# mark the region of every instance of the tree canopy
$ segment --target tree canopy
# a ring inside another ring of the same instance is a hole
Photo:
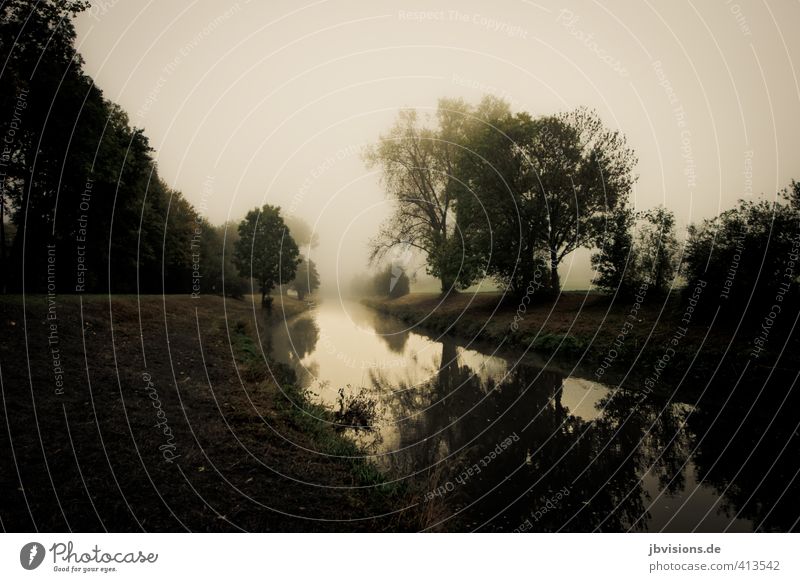
[[[372,244],[372,260],[382,260],[388,251],[397,246],[405,245],[420,249],[427,257],[428,272],[440,279],[442,292],[446,293],[457,287],[468,286],[474,279],[475,271],[465,247],[464,233],[460,231],[456,216],[456,193],[458,177],[455,172],[460,149],[455,137],[467,106],[459,101],[441,100],[434,127],[430,127],[431,119],[421,119],[416,110],[402,110],[391,130],[380,138],[380,142],[366,151],[365,159],[369,167],[380,167],[384,186],[395,207],[393,215],[384,225]]]
[[[472,217],[469,230],[474,233],[474,248],[483,253],[488,273],[507,285],[517,295],[546,270],[549,276],[551,291],[560,291],[558,268],[565,257],[578,248],[593,246],[608,217],[619,203],[625,203],[634,179],[633,168],[637,160],[620,133],[606,128],[596,113],[583,108],[561,114],[535,118],[524,112],[513,115],[507,107],[501,107],[489,100],[482,103],[476,111],[477,123],[470,124],[467,145],[470,154],[462,159],[464,188],[459,202],[469,209],[462,215]]]
[[[242,276],[251,278],[258,284],[262,305],[269,306],[268,295],[276,285],[290,282],[294,279],[300,259],[297,245],[290,234],[277,207],[266,204],[261,208],[250,210],[238,226],[239,240],[235,242],[234,263]]]
[[[664,294],[672,285],[679,272],[678,255],[679,244],[676,237],[674,214],[662,206],[636,213],[627,204],[618,204],[609,217],[597,240],[598,251],[592,256],[592,264],[597,274],[593,282],[599,289],[622,298],[630,298],[643,288],[651,293]]]
[[[798,271],[796,265],[800,248],[800,183],[793,181],[788,188],[781,191],[775,201],[740,201],[737,207],[728,210],[715,217],[690,226],[682,270],[690,289],[700,281],[706,282],[709,290],[705,295],[718,299],[722,312],[735,313],[738,320],[745,312],[747,317],[762,317],[759,306],[780,303],[785,306],[798,300],[797,293]]]
[[[81,292],[115,292],[222,293],[224,277],[228,294],[241,295],[243,283],[231,268],[231,237],[223,257],[224,233],[202,218],[182,193],[168,186],[159,175],[149,142],[141,129],[133,127],[126,113],[116,104],[107,100],[83,70],[83,61],[75,49],[75,33],[72,18],[88,7],[89,2],[10,0],[0,6],[0,60],[5,63],[0,91],[0,134],[5,136],[0,161],[0,290],[38,292],[50,287],[60,293]]]
[[[476,108],[458,100],[440,99],[436,119],[421,120],[416,110],[402,110],[394,127],[365,155],[369,165],[381,167],[384,186],[397,209],[373,244],[373,257],[382,258],[388,250],[399,245],[411,245],[426,253],[429,273],[441,278],[442,292],[469,285],[482,275],[491,276],[515,294],[522,294],[531,281],[546,275],[554,292],[560,291],[558,268],[565,257],[577,248],[593,246],[607,219],[619,202],[624,204],[634,181],[635,156],[620,132],[608,129],[596,113],[583,108],[561,114],[536,117],[524,112],[513,114],[507,102],[488,96]]]

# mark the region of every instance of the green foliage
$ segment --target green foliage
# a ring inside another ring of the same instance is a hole
[[[266,204],[262,208],[249,211],[238,227],[239,240],[236,241],[234,249],[234,263],[242,276],[254,279],[259,286],[262,298],[262,305],[268,305],[267,296],[277,284],[287,283],[294,279],[300,259],[297,245],[291,236],[280,214],[279,208]]]
[[[241,297],[248,291],[248,281],[239,275],[238,271],[233,263],[233,250],[238,237],[238,232],[236,224],[232,222],[214,227],[203,219],[200,227],[202,232],[200,239],[199,250],[200,266],[202,271],[201,288],[203,293],[222,295],[237,298]]]
[[[667,291],[678,271],[677,261],[679,246],[675,233],[675,218],[673,213],[662,206],[659,206],[639,214],[642,223],[637,234],[637,255],[640,262],[640,272],[649,274],[649,280],[652,290],[657,293],[663,293]]]
[[[3,227],[0,272],[3,290],[20,290],[23,279],[28,292],[42,291],[48,283],[48,245],[55,245],[55,280],[57,292],[192,293],[199,279],[203,292],[219,289],[222,269],[214,270],[219,241],[213,228],[200,217],[188,201],[159,178],[146,135],[132,125],[122,108],[104,99],[102,93],[82,70],[83,60],[74,52],[75,32],[71,17],[87,8],[89,2],[11,0],[0,7],[0,56],[5,64],[0,92],[0,110],[9,113],[0,119],[0,133],[14,138],[8,143],[6,175],[0,195],[0,212],[4,228],[6,215],[12,218],[10,248],[5,244],[9,234]]]
[[[46,284],[46,244],[54,244],[59,248],[70,244],[74,255],[74,230],[80,195],[102,135],[104,123],[110,112],[100,93],[82,73],[82,60],[74,52],[75,32],[71,17],[87,8],[87,2],[17,1],[4,2],[0,10],[0,58],[4,62],[0,95],[0,133],[5,136],[3,157],[6,164],[0,203],[4,220],[7,212],[17,227],[11,250],[2,247],[3,264],[0,269],[4,287],[19,290],[22,279],[22,264],[26,266],[25,288],[36,292]],[[57,261],[57,279],[59,287],[66,287],[66,261]],[[58,199],[58,223],[56,223],[56,199]],[[134,141],[131,145],[135,151],[139,144]],[[110,134],[117,129],[111,123]]]
[[[622,297],[630,297],[635,291],[638,286],[638,261],[634,250],[633,229],[635,222],[635,213],[624,204],[619,204],[607,220],[606,226],[599,234],[597,240],[598,252],[593,255],[591,259],[592,265],[598,275],[591,282],[603,291],[616,294]]]
[[[395,212],[372,243],[372,260],[377,261],[384,259],[387,253],[398,247],[410,247],[420,250],[426,255],[428,272],[441,280],[442,293],[469,286],[478,274],[466,240],[467,233],[457,225],[455,195],[459,180],[454,171],[463,152],[457,140],[468,108],[462,101],[441,100],[436,120],[421,120],[415,110],[402,110],[395,124],[388,134],[381,136],[379,143],[367,151],[364,157],[369,167],[380,167],[384,186],[395,205]]]
[[[646,284],[651,293],[661,294],[666,292],[678,273],[678,256],[679,244],[676,237],[674,214],[663,207],[657,207],[637,214],[624,205],[617,207],[609,217],[606,227],[597,237],[598,252],[592,256],[592,265],[598,274],[592,282],[607,293],[613,293],[622,298],[632,298],[642,284]]]
[[[789,290],[781,299],[785,311],[790,303],[797,301],[798,270],[796,266],[800,244],[800,184],[794,182],[780,193],[775,202],[740,201],[737,207],[726,211],[716,217],[691,226],[683,263],[683,270],[690,292],[701,279],[708,284],[704,295],[717,300],[724,311],[735,313],[737,320],[744,314],[758,318],[763,315],[758,307],[774,304],[782,285],[789,285]]]
[[[511,114],[507,108],[497,106],[495,100],[489,99],[482,102],[467,130],[465,147],[471,154],[460,159],[459,175],[463,183],[457,201],[465,221],[461,229],[470,231],[473,252],[481,256],[486,272],[505,285],[516,295],[523,295],[530,282],[541,277],[544,268],[549,275],[551,291],[560,291],[558,266],[565,257],[577,248],[591,246],[602,231],[608,211],[626,200],[634,178],[632,171],[636,159],[622,135],[605,127],[596,113],[583,109],[557,115],[534,118],[526,113]]]

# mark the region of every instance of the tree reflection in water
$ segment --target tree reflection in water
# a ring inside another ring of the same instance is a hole
[[[430,336],[399,321],[356,307],[348,307],[347,318],[338,312],[321,318],[306,314],[288,323],[286,337],[275,342],[272,349],[301,368],[301,381],[321,385],[329,381],[333,392],[344,385],[369,389],[380,405],[383,438],[371,441],[380,463],[396,477],[407,478],[420,491],[419,502],[439,505],[428,524],[432,529],[499,531],[625,531],[630,530],[671,531],[753,529],[789,531],[797,528],[797,474],[800,469],[795,402],[769,400],[717,403],[702,401],[695,406],[650,395],[643,399],[632,382],[629,390],[614,389],[560,373],[553,365],[539,366],[487,355],[453,338]],[[359,368],[342,355],[344,349],[362,355],[368,346],[372,355],[382,350],[403,366]],[[437,487],[444,489],[429,502],[425,495]],[[785,384],[765,393],[786,394]],[[320,362],[324,373],[332,377],[319,378]]]
[[[452,489],[435,498],[446,503],[450,523],[441,524],[445,529],[478,528],[485,531],[512,531],[528,521],[534,531],[616,531],[660,529],[659,524],[651,524],[650,505],[655,499],[644,483],[647,476],[657,483],[656,496],[663,500],[685,494],[687,468],[694,437],[685,424],[693,408],[652,398],[643,400],[633,393],[619,389],[609,393],[595,404],[596,415],[589,419],[576,415],[562,402],[566,379],[559,373],[518,364],[501,378],[486,377],[460,360],[455,340],[439,338],[442,343],[441,364],[427,384],[383,389],[384,403],[393,419],[402,419],[396,428],[399,438],[396,448],[402,452],[390,455],[387,462],[396,474],[409,474],[423,470],[422,476],[436,476],[435,485],[452,483]],[[496,445],[514,433],[520,440],[487,461]],[[455,478],[477,463],[481,471],[460,483]],[[555,493],[567,489],[556,507],[552,502]],[[376,372],[371,381],[381,387],[384,379]],[[733,515],[729,508],[721,507],[729,522]]]

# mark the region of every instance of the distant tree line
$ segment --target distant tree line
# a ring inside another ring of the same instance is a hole
[[[681,284],[682,294],[695,300],[701,307],[695,310],[695,318],[709,322],[716,316],[718,323],[741,325],[750,330],[753,324],[763,325],[766,335],[775,335],[773,328],[786,334],[794,323],[800,301],[797,285],[800,279],[800,185],[795,181],[778,193],[774,200],[740,200],[737,205],[713,218],[689,225],[686,239],[682,245],[676,238],[674,214],[662,207],[638,214],[623,206],[613,212],[600,239],[601,249],[591,258],[597,274],[594,282],[602,291],[628,299],[644,286],[662,293]],[[696,298],[698,287],[703,292]]]
[[[169,187],[159,175],[152,150],[142,130],[132,126],[124,110],[106,99],[83,69],[83,60],[75,49],[73,17],[88,7],[89,3],[75,0],[8,0],[0,5],[0,62],[4,62],[0,90],[0,291],[25,292],[214,293],[238,296],[257,288],[264,302],[275,284],[293,282],[298,261],[298,248],[277,208],[269,206],[249,212],[241,224],[211,225],[179,192]],[[312,264],[307,287],[299,286],[298,294],[309,294],[319,283]],[[310,245],[312,234],[304,222],[294,219],[291,224]],[[253,241],[270,243],[260,246]]]

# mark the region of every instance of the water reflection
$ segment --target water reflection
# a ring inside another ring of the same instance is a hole
[[[349,311],[355,319],[353,321],[358,321],[367,328],[373,330],[380,341],[384,342],[390,351],[396,354],[403,354],[406,348],[409,339],[410,333],[409,329],[405,326],[398,325],[398,321],[387,318],[375,311],[355,308]]]
[[[375,450],[377,461],[396,475],[412,479],[421,491],[419,502],[426,506],[427,526],[436,529],[499,531],[693,531],[775,529],[784,531],[795,528],[798,454],[791,413],[750,415],[746,429],[737,431],[740,423],[721,423],[715,409],[647,398],[573,376],[567,377],[552,366],[542,368],[517,354],[496,354],[448,337],[435,337],[354,304],[324,304],[275,331],[272,342],[276,357],[296,367],[303,383],[318,390],[321,400],[332,402],[339,387],[368,387],[379,400],[382,420]],[[770,450],[768,442],[789,443],[783,451]],[[756,446],[754,435],[770,437]]]

